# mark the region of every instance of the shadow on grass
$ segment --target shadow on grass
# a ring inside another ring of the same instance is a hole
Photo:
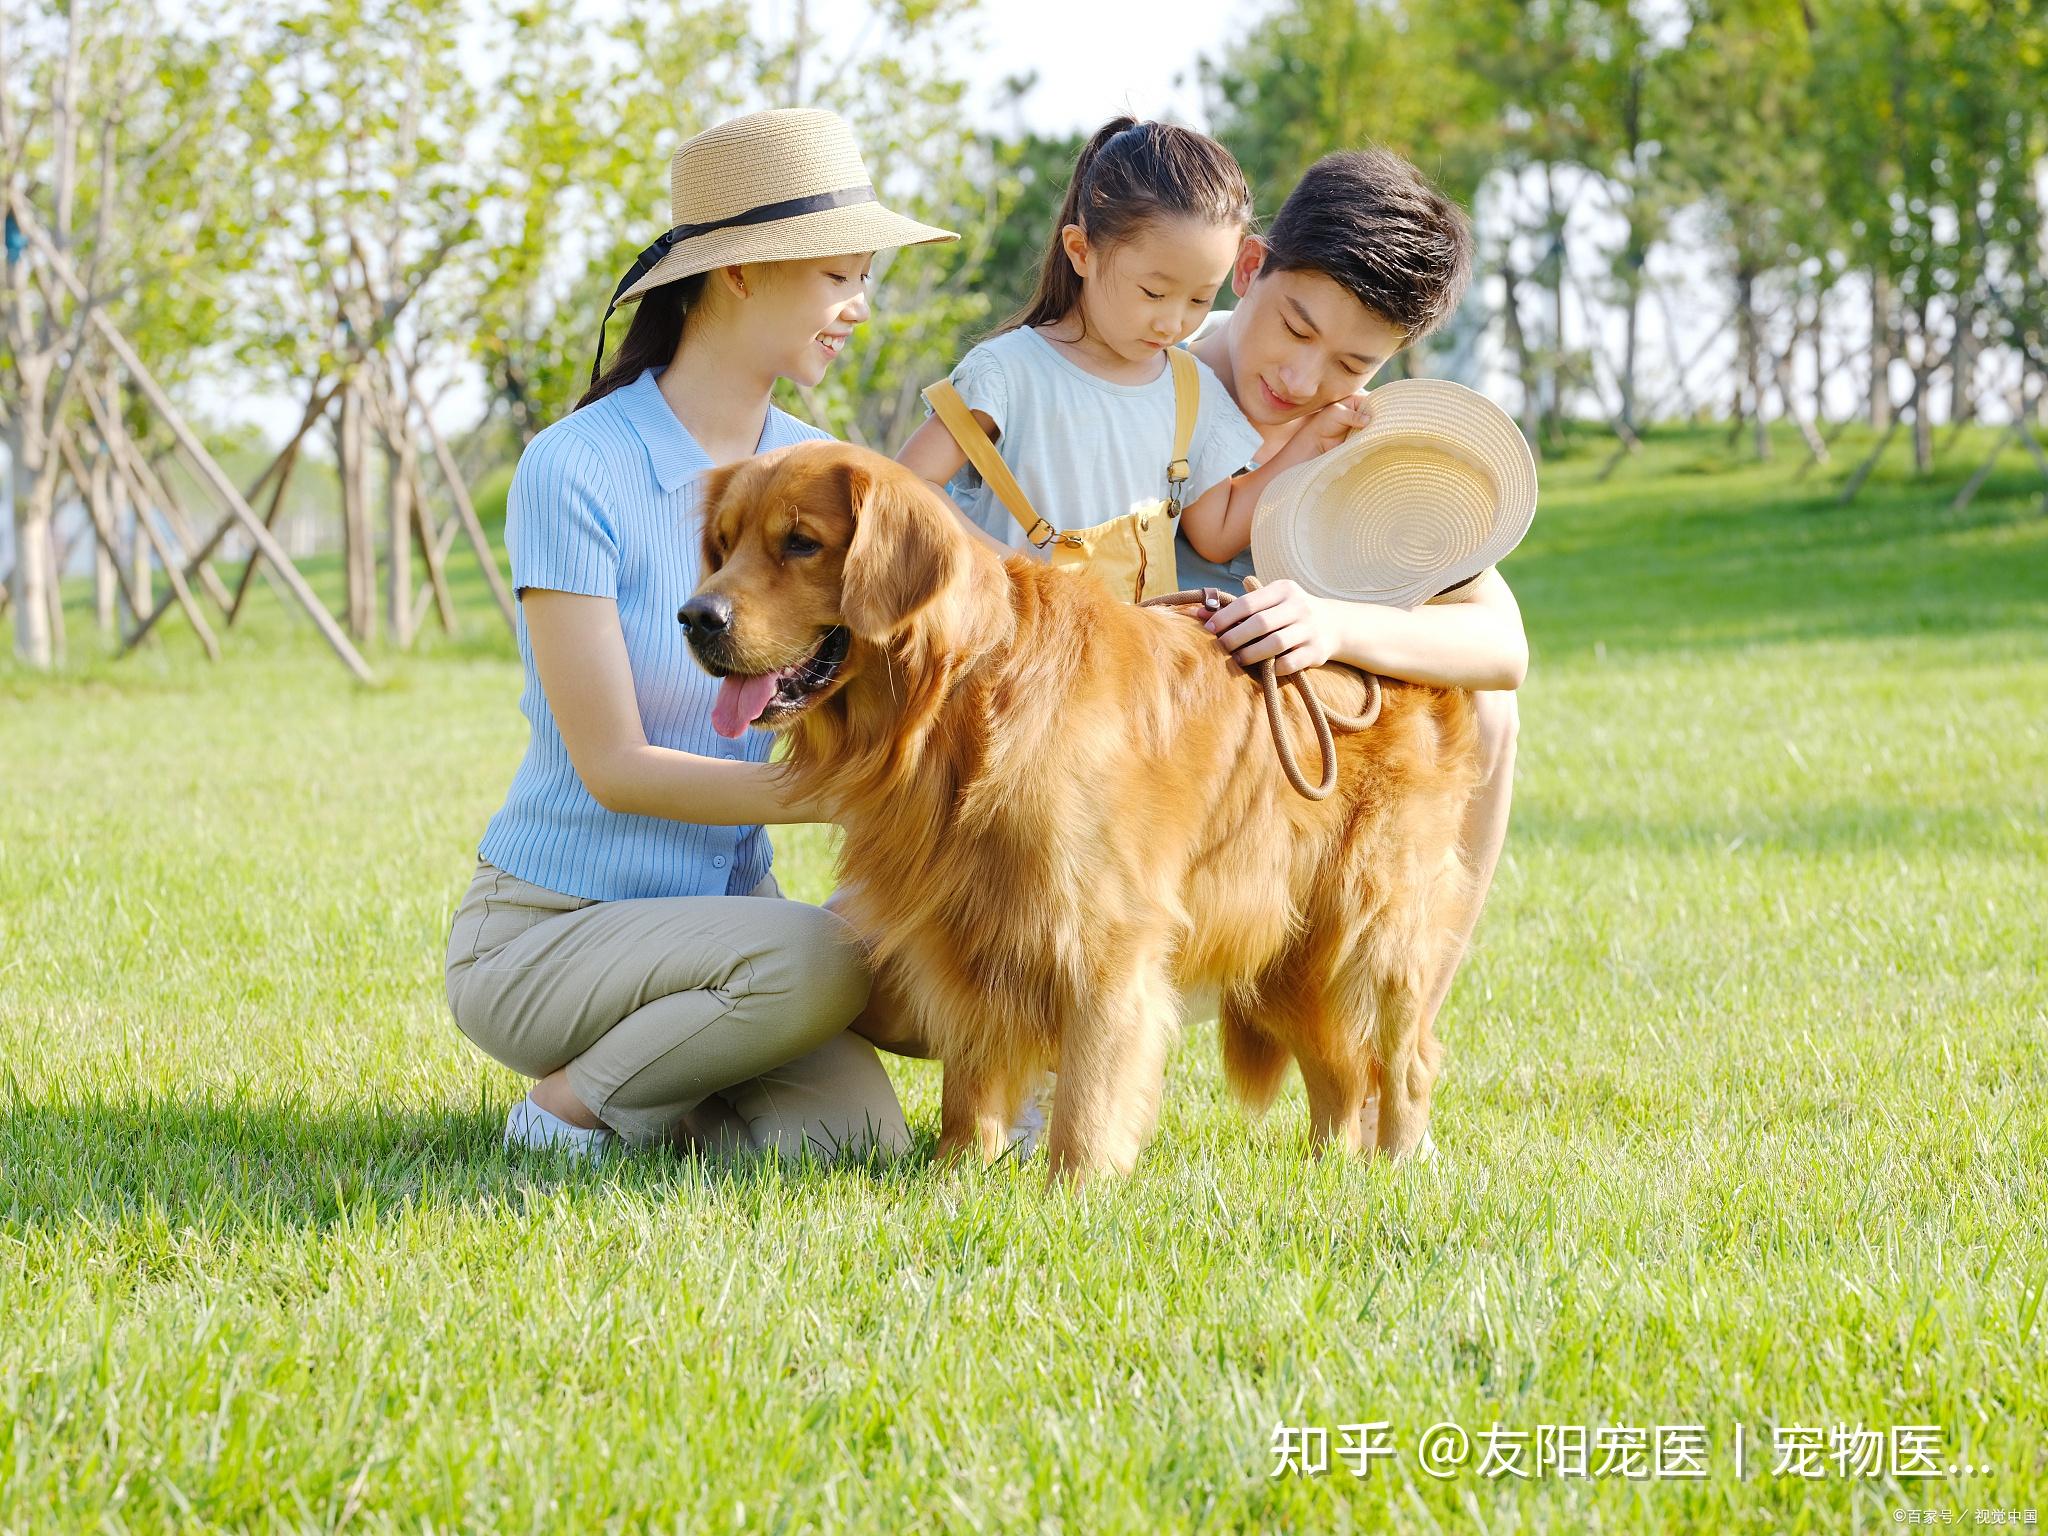
[[[500,1145],[503,1109],[314,1108],[288,1102],[84,1099],[45,1105],[8,1104],[0,1113],[0,1231],[23,1231],[147,1213],[173,1227],[323,1227],[409,1207],[521,1207],[536,1193],[601,1184],[640,1193],[653,1201],[714,1187],[744,1203],[773,1201],[797,1186],[854,1178],[886,1183],[918,1177],[931,1166],[935,1138],[921,1134],[903,1157],[785,1160],[766,1152],[715,1153],[656,1147],[585,1164],[563,1153],[507,1150]]]

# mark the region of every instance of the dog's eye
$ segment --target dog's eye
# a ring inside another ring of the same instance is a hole
[[[785,541],[784,552],[787,557],[804,557],[817,554],[823,548],[819,542],[797,531],[792,531]]]

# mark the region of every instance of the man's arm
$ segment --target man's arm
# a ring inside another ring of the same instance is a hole
[[[1363,391],[1331,403],[1304,420],[1285,445],[1261,465],[1213,486],[1182,511],[1182,530],[1190,546],[1205,559],[1219,564],[1234,558],[1250,545],[1252,522],[1267,483],[1278,474],[1337,446],[1371,421],[1368,395]]]
[[[1526,679],[1529,651],[1517,600],[1497,569],[1490,569],[1456,594],[1412,610],[1316,597],[1285,580],[1248,592],[1211,616],[1206,625],[1241,664],[1250,666],[1271,656],[1282,675],[1336,660],[1388,677],[1434,686],[1478,690],[1514,690]]]

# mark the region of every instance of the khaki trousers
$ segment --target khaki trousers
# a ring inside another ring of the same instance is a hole
[[[900,1152],[910,1140],[894,1089],[871,1044],[846,1029],[868,999],[869,971],[864,951],[846,922],[824,909],[782,898],[771,874],[751,895],[594,901],[544,890],[481,861],[452,922],[446,968],[448,997],[458,1026],[475,1045],[506,1066],[536,1080],[564,1068],[577,1097],[631,1144],[679,1140],[825,1155],[872,1145]]]

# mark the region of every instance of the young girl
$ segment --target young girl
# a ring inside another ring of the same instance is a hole
[[[1229,274],[1252,215],[1249,185],[1231,154],[1215,141],[1189,129],[1120,116],[1102,127],[1080,153],[1030,303],[958,363],[949,380],[997,448],[1033,507],[1056,531],[1086,528],[1165,494],[1164,472],[1174,445],[1175,393],[1166,352],[1195,332]],[[1198,363],[1200,395],[1180,523],[1187,538],[1205,551],[1248,545],[1251,517],[1266,479],[1331,444],[1330,431],[1304,431],[1269,463],[1241,475],[1262,441],[1211,369]],[[970,523],[1007,549],[1030,549],[1031,539],[971,465],[946,426],[934,416],[911,436],[898,458],[926,479],[945,486]]]

